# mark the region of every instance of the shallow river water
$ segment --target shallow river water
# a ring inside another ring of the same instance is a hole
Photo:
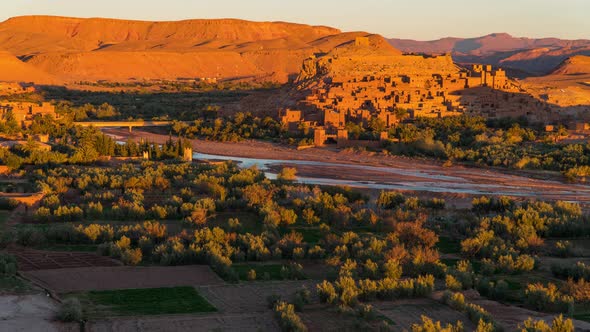
[[[271,171],[270,167],[280,165],[299,166],[313,166],[319,168],[328,168],[332,170],[336,167],[344,171],[337,177],[314,177],[298,176],[297,181],[301,183],[323,185],[341,185],[359,188],[424,191],[430,192],[481,195],[503,195],[529,197],[542,197],[548,194],[568,200],[575,201],[577,197],[590,197],[590,187],[577,185],[565,186],[559,182],[545,181],[540,182],[561,186],[560,190],[552,189],[550,193],[544,192],[538,188],[524,186],[516,182],[512,184],[508,181],[494,181],[495,174],[490,174],[488,180],[483,183],[476,182],[466,177],[441,174],[445,169],[427,171],[402,168],[335,163],[316,161],[265,159],[260,159],[197,153],[192,154],[194,158],[199,160],[220,161],[232,160],[244,168],[255,166],[264,171],[268,178],[275,179],[277,174]],[[361,181],[354,179],[343,179],[343,174],[352,173],[358,176],[364,172],[372,172],[372,181]],[[375,172],[380,172],[386,175],[398,175],[400,179],[407,178],[412,179],[407,181],[401,180],[392,181],[387,179],[375,181]],[[481,170],[481,174],[485,178],[486,171]],[[511,176],[506,176],[509,181]]]

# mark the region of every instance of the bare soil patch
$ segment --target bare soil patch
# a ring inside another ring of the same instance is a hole
[[[492,315],[496,321],[502,325],[507,331],[516,331],[519,325],[530,317],[538,320],[542,319],[549,323],[553,320],[556,314],[543,313],[509,305],[505,305],[498,302],[484,299],[470,300],[470,302],[482,307]],[[578,320],[573,320],[576,331],[590,331],[590,323]]]
[[[271,295],[279,295],[284,300],[290,301],[294,293],[304,286],[314,294],[317,282],[313,281],[282,281],[278,282],[270,281],[264,282],[253,282],[241,284],[229,285],[203,286],[198,286],[197,289],[199,293],[221,312],[230,313],[248,313],[269,311],[267,297]]]
[[[298,313],[304,323],[309,331],[319,331],[336,332],[347,331],[372,330],[370,329],[362,329],[361,327],[371,328],[375,331],[377,331],[380,323],[378,319],[369,323],[360,318],[355,317],[353,314],[345,314],[337,312],[336,308],[326,305],[317,305],[306,306],[303,312]],[[393,327],[396,325],[389,325]]]
[[[60,269],[82,267],[115,266],[122,265],[119,261],[92,253],[84,252],[60,252],[26,249],[9,249],[8,252],[17,258],[19,271],[27,271],[51,269]]]
[[[208,266],[198,265],[193,266],[147,267],[131,267],[127,266],[115,267],[94,267],[63,269],[29,271],[22,273],[25,277],[45,287],[58,293],[63,293],[94,290],[106,290],[140,288],[150,288],[180,286],[209,285],[218,285],[224,283]]]
[[[410,330],[413,323],[421,323],[421,316],[427,316],[435,321],[439,321],[445,325],[450,322],[454,324],[458,321],[462,321],[466,331],[471,331],[475,330],[475,326],[469,321],[467,316],[443,304],[431,299],[409,299],[407,300],[398,300],[391,302],[381,302],[372,304],[381,314],[390,319],[394,323],[393,327],[394,331],[401,331]]]
[[[79,331],[79,327],[77,323],[69,324],[58,323],[54,321],[54,316],[58,309],[58,305],[55,301],[43,294],[36,294],[32,295],[18,295],[0,296],[0,331],[37,331],[41,332],[66,331]]]
[[[88,331],[97,332],[113,332],[117,331],[140,332],[153,332],[174,331],[178,332],[209,331],[243,331],[247,332],[270,331],[278,331],[280,330],[271,312],[264,313],[232,314],[177,315],[171,316],[145,317],[124,318],[108,319],[95,322],[90,322],[86,325]]]

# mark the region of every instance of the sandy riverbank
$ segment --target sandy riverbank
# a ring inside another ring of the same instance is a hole
[[[192,140],[194,151],[200,153],[247,158],[285,160],[278,165],[274,163],[273,168],[281,166],[291,166],[297,168],[298,175],[306,177],[361,181],[407,185],[408,189],[417,188],[427,188],[434,184],[457,188],[473,188],[480,191],[512,193],[516,196],[524,198],[531,197],[547,200],[569,200],[590,203],[590,186],[566,183],[558,181],[534,179],[497,170],[460,166],[444,167],[435,161],[377,154],[350,152],[327,148],[313,148],[301,151],[288,147],[266,142],[252,141],[233,143],[216,142],[200,140]],[[123,129],[104,129],[106,133],[117,137],[122,140],[131,139],[138,141],[142,139],[157,143],[163,143],[168,139],[168,135],[160,135],[138,130],[131,133]],[[329,164],[317,165],[300,165],[296,161],[313,161]]]

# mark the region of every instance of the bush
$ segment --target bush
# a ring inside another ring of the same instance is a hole
[[[577,281],[572,280],[574,279],[569,279],[566,285],[564,290],[567,294],[572,296],[576,302],[582,302],[586,303],[590,302],[590,282],[585,281],[585,279],[580,279]]]
[[[121,255],[121,261],[126,265],[135,265],[139,264],[142,260],[142,253],[141,249],[138,248],[134,249],[125,249]]]
[[[247,280],[252,281],[256,280],[257,277],[256,272],[254,269],[250,269],[247,273]]]
[[[67,298],[62,304],[60,308],[57,313],[57,317],[56,318],[60,321],[65,322],[69,322],[82,321],[83,317],[82,307],[80,301],[76,298]]]
[[[572,257],[576,255],[573,244],[569,241],[557,241],[554,248],[554,254],[555,256],[564,258],[568,257]]]
[[[590,280],[590,266],[588,266],[582,262],[578,262],[573,266],[567,265],[552,265],[551,269],[554,276],[559,278],[566,279],[572,278],[576,281],[580,279]]]
[[[447,275],[445,279],[445,282],[446,288],[452,291],[459,291],[462,289],[462,285],[455,277],[451,275]]]
[[[376,319],[377,315],[375,311],[371,305],[366,304],[363,304],[359,305],[356,311],[358,317],[363,319],[367,321],[372,321]]]
[[[18,264],[16,259],[13,255],[2,253],[0,253],[0,275],[15,275],[17,271]]]
[[[493,320],[491,314],[481,307],[477,305],[471,303],[467,303],[465,307],[465,311],[467,314],[469,319],[473,322],[479,322],[481,319],[485,322],[493,322]]]
[[[491,281],[486,278],[484,278],[478,281],[477,288],[478,292],[482,295],[493,300],[505,300],[509,293],[509,287],[508,283],[503,280],[499,280],[495,282]]]
[[[336,292],[336,290],[333,284],[325,280],[324,281],[316,286],[316,287],[320,301],[320,302],[325,303],[329,303],[331,304],[335,302],[338,296]]]
[[[454,293],[450,291],[445,291],[443,294],[443,302],[452,308],[458,311],[464,311],[466,306],[464,295],[461,293]]]
[[[455,325],[449,324],[443,327],[440,321],[434,322],[426,316],[421,316],[422,324],[412,324],[412,332],[463,332],[464,328],[462,322],[457,321]]]
[[[281,301],[281,296],[276,294],[272,294],[268,296],[267,296],[266,300],[269,309],[273,309],[278,302]]]
[[[295,307],[291,304],[289,304],[283,301],[280,301],[275,304],[274,309],[275,316],[278,320],[281,331],[290,332],[302,332],[307,331],[307,327],[303,323],[301,319],[295,312]]]
[[[551,327],[543,320],[534,320],[530,317],[521,325],[519,325],[519,329],[523,332],[574,332],[575,328],[571,319],[564,319],[562,314],[553,319]]]
[[[554,283],[550,283],[546,286],[539,283],[534,284],[529,284],[525,292],[525,305],[530,308],[541,311],[566,313],[571,315],[573,313],[574,305],[574,301],[573,297],[560,293]]]
[[[1,197],[0,200],[0,210],[14,210],[19,204],[20,203],[16,200],[11,198]]]

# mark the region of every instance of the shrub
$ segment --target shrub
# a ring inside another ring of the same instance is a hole
[[[257,274],[256,276],[256,271],[254,269],[250,269],[247,273],[247,280],[252,281],[256,280]]]
[[[385,209],[394,209],[398,207],[405,202],[405,198],[401,193],[395,192],[391,192],[381,191],[380,195],[377,201],[377,204],[380,208]]]
[[[228,225],[231,230],[240,230],[242,226],[238,218],[229,218],[228,221]]]
[[[477,288],[478,292],[483,296],[487,297],[494,300],[505,300],[509,293],[509,287],[508,283],[503,280],[499,280],[495,282],[491,281],[486,278],[484,278],[478,281]]]
[[[377,314],[376,314],[374,308],[373,310],[373,306],[366,304],[360,304],[356,310],[357,316],[367,321],[372,321],[376,319]]]
[[[393,279],[395,280],[399,279],[402,275],[402,267],[399,263],[399,261],[390,259],[383,264],[383,271],[385,278]]]
[[[325,303],[331,303],[329,304],[335,303],[336,300],[338,296],[336,292],[336,290],[333,284],[325,280],[321,283],[319,285],[318,283],[316,287],[320,301],[320,302]]]
[[[568,281],[565,287],[565,292],[573,297],[576,302],[590,302],[590,282],[585,281],[585,279],[579,279],[577,282],[572,279],[568,279]]]
[[[552,265],[551,269],[554,276],[559,277],[557,278],[567,279],[571,278],[577,281],[577,280],[581,279],[590,280],[590,266],[588,266],[582,262],[578,262],[573,266],[567,265]]]
[[[419,276],[416,281],[415,284],[414,292],[414,296],[420,297],[424,297],[429,295],[433,292],[434,288],[434,276],[430,275],[425,275],[427,276]]]
[[[0,200],[0,210],[14,210],[19,204],[20,203],[16,200],[11,198],[1,197]]]
[[[64,322],[70,322],[81,321],[83,318],[82,306],[80,302],[77,298],[67,298],[62,304],[60,308],[57,313],[57,319]]]
[[[266,297],[267,304],[269,309],[273,309],[278,302],[281,301],[281,296],[276,294],[272,294]]]
[[[462,288],[462,284],[453,276],[449,274],[449,275],[446,276],[445,281],[446,288],[452,291],[460,291]]]
[[[571,314],[573,313],[574,301],[573,297],[560,293],[554,283],[550,283],[546,286],[539,283],[534,284],[529,284],[525,292],[525,305],[535,310],[553,312],[558,312]]]
[[[296,311],[302,311],[304,306],[305,305],[310,303],[310,297],[311,295],[309,291],[304,286],[303,288],[295,292],[293,301]]]
[[[126,236],[122,236],[119,240],[115,242],[115,244],[118,248],[122,250],[127,249],[129,248],[131,244],[131,240]]]
[[[519,326],[520,332],[574,332],[575,328],[571,319],[564,319],[562,314],[553,319],[551,327],[543,320],[534,320],[530,317],[524,322]]]
[[[465,311],[467,314],[469,319],[473,322],[478,322],[482,320],[486,322],[493,322],[492,315],[480,306],[471,303],[467,303],[465,307]]]
[[[139,264],[142,260],[142,253],[141,249],[137,248],[135,249],[127,249],[122,252],[121,257],[121,261],[126,265],[135,265]]]
[[[554,255],[562,258],[571,257],[576,255],[573,244],[569,241],[557,241],[554,248]]]
[[[305,252],[304,248],[298,247],[293,249],[293,259],[298,260],[300,260],[304,258],[305,256]]]
[[[321,247],[319,245],[315,245],[315,246],[309,249],[308,252],[308,257],[311,259],[320,259],[324,257],[325,255],[325,250]]]
[[[40,207],[34,212],[33,217],[34,220],[41,223],[48,222],[51,218],[51,211],[49,208],[45,207],[41,206],[43,207]]]
[[[450,291],[445,291],[443,294],[443,302],[452,308],[459,311],[464,311],[466,306],[464,295],[461,293],[454,293]]]
[[[294,168],[287,167],[283,167],[279,173],[277,175],[277,180],[282,181],[292,181],[296,180],[296,176],[297,170]]]
[[[307,331],[307,327],[303,323],[301,319],[295,312],[295,307],[291,304],[289,304],[283,301],[280,301],[275,304],[274,309],[275,317],[278,319],[281,330],[287,332],[302,332]]]
[[[434,322],[426,316],[421,316],[422,324],[413,324],[411,328],[412,328],[412,332],[463,332],[464,328],[462,322],[457,321],[455,325],[449,324],[443,327],[440,321]]]
[[[2,253],[0,253],[0,275],[15,275],[17,271],[18,264],[16,259],[13,255]]]

